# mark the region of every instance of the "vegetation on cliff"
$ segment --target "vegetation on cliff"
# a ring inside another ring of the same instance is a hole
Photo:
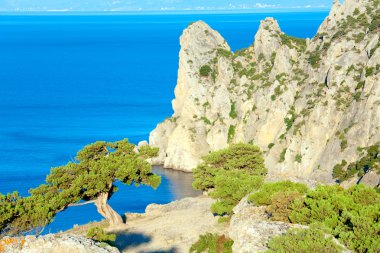
[[[246,195],[256,189],[259,189],[263,183],[264,177],[267,173],[261,151],[257,146],[246,144],[232,144],[229,148],[211,153],[203,158],[203,162],[193,170],[194,180],[193,185],[194,189],[205,191],[209,191],[209,195],[213,198],[218,200],[211,208],[213,213],[223,216],[231,214],[234,206]]]
[[[342,182],[351,178],[355,176],[361,177],[370,171],[373,170],[380,174],[380,145],[374,145],[367,148],[359,148],[358,150],[361,154],[361,158],[357,161],[349,164],[344,159],[341,163],[334,166],[333,172],[333,176],[338,182]]]
[[[99,227],[92,227],[94,228],[90,228],[87,232],[87,237],[91,238],[93,240],[100,242],[106,243],[112,246],[116,245],[115,244],[116,238],[117,237],[116,234],[111,234],[104,231],[105,230]]]
[[[362,185],[358,185],[346,190],[337,185],[329,186],[319,186],[314,190],[311,189],[306,192],[304,187],[288,182],[279,182],[272,184],[268,184],[261,188],[259,192],[255,193],[251,197],[256,205],[267,205],[266,209],[271,219],[281,221],[312,226],[317,226],[323,229],[323,234],[330,234],[350,249],[360,253],[369,252],[377,252],[376,250],[380,249],[380,194],[374,189]],[[273,241],[272,245],[277,245],[272,252],[293,252],[294,251],[286,251],[290,245],[284,241],[297,241],[300,236],[305,233],[302,245],[309,247],[307,252],[312,252],[320,238],[320,232],[312,230],[301,232],[290,232],[285,236],[280,239]],[[279,251],[279,247],[284,250]]]
[[[295,253],[316,252],[335,253],[339,253],[342,251],[342,247],[341,247],[334,242],[331,236],[326,236],[326,234],[323,230],[315,228],[311,228],[309,229],[292,229],[288,230],[286,234],[281,236],[275,237],[269,241],[267,253],[286,253],[290,252]]]
[[[98,211],[111,225],[123,222],[121,216],[117,213],[108,205],[108,201],[117,190],[114,182],[119,181],[129,185],[133,184],[138,185],[142,184],[151,186],[155,188],[160,184],[160,177],[152,173],[152,166],[145,160],[157,155],[158,149],[147,146],[141,148],[137,154],[135,151],[135,146],[126,139],[115,143],[97,142],[87,146],[78,152],[75,161],[70,162],[66,165],[51,169],[51,174],[47,176],[46,183],[34,189],[30,189],[30,196],[25,197],[21,197],[16,193],[5,195],[0,195],[0,235],[5,234],[18,234],[30,231],[41,231],[48,223],[52,222],[56,214],[64,210],[68,207],[93,203],[96,205]]]
[[[208,233],[204,235],[201,235],[198,241],[194,244],[192,246],[189,251],[191,253],[202,253],[206,252],[213,253],[232,253],[232,249],[233,241],[222,235]]]
[[[270,220],[309,226],[309,229],[301,229],[289,230],[287,234],[272,239],[269,245],[269,252],[341,252],[341,247],[332,239],[334,238],[348,248],[358,253],[375,252],[380,248],[380,193],[373,188],[362,185],[357,185],[345,190],[338,185],[326,186],[321,185],[314,189],[309,189],[306,185],[289,181],[284,181],[262,184],[266,171],[259,148],[253,145],[243,144],[235,144],[224,150],[213,152],[203,158],[203,162],[194,171],[194,188],[209,192],[209,195],[218,200],[211,208],[214,214],[232,216],[234,206],[246,195],[253,192],[248,198],[248,202],[252,203],[256,206],[265,206],[266,215]],[[370,164],[374,155],[376,148],[370,148],[361,163]],[[198,245],[209,245],[211,236],[201,237]]]

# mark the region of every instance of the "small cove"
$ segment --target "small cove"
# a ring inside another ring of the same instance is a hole
[[[159,166],[155,166],[153,169],[154,173],[160,175],[162,181],[160,186],[155,191],[152,187],[142,186],[137,187],[132,185],[128,186],[121,183],[116,184],[119,189],[120,190],[113,195],[109,202],[112,208],[120,214],[129,213],[141,213],[145,212],[145,207],[152,203],[161,204],[165,204],[170,202],[188,197],[193,197],[201,195],[202,192],[193,190],[192,187],[193,176],[191,173],[187,173],[170,169],[165,169]],[[54,222],[45,228],[44,233],[63,231],[71,228],[75,225],[83,225],[91,221],[99,221],[103,219],[97,212],[96,207],[92,204],[76,207],[71,207],[64,211],[58,214]]]

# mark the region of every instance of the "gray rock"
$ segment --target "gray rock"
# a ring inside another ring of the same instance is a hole
[[[119,253],[119,250],[106,244],[96,242],[90,239],[76,236],[68,235],[58,235],[48,234],[50,235],[34,237],[36,236],[28,236],[24,238],[16,239],[15,243],[8,246],[3,252],[6,253],[14,253],[18,252],[21,253]]]
[[[378,174],[374,171],[370,171],[370,172],[364,175],[360,182],[360,183],[364,184],[368,186],[375,187],[380,187],[380,175]]]
[[[366,12],[366,7],[372,5],[373,1],[365,0],[347,0],[342,4],[336,1],[329,15],[320,27],[317,36],[304,42],[294,41],[282,32],[276,20],[268,18],[262,22],[256,35],[254,44],[237,57],[229,56],[230,48],[220,34],[201,21],[190,25],[182,34],[178,78],[173,105],[174,113],[172,117],[159,125],[150,133],[149,144],[160,148],[160,155],[152,163],[179,170],[190,171],[201,161],[201,157],[209,152],[227,147],[230,143],[254,141],[265,153],[266,165],[269,170],[269,179],[290,179],[312,184],[316,182],[333,183],[332,170],[334,166],[344,160],[350,163],[358,159],[357,148],[370,146],[380,142],[380,71],[376,71],[371,75],[366,75],[365,69],[380,66],[380,50],[377,43],[379,36],[376,32],[366,33],[361,40],[354,40],[355,36],[363,32],[363,28],[350,28],[347,34],[339,36],[338,22],[342,22],[357,9],[363,13],[372,14]],[[214,72],[207,77],[200,76],[199,69],[204,65],[209,65]],[[270,143],[275,144],[269,151],[268,147]],[[312,65],[310,60],[313,55],[315,60]],[[284,159],[280,159],[282,153]]]
[[[280,222],[273,222],[267,219],[265,212],[265,207],[257,207],[247,203],[247,197],[240,201],[240,202],[234,209],[234,215],[232,216],[228,232],[229,237],[234,240],[233,249],[233,253],[249,253],[264,252],[268,250],[267,245],[270,239],[280,235],[285,234],[288,229],[294,227],[303,227],[299,225],[292,225],[288,223]]]

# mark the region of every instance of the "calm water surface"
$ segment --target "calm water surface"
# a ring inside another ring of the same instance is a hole
[[[312,37],[323,19],[327,16],[326,12],[311,13],[242,14],[166,15],[78,15],[72,16],[6,15],[0,14],[0,192],[4,193],[16,190],[25,196],[29,189],[42,183],[52,167],[64,164],[75,157],[75,153],[85,145],[98,140],[115,141],[128,137],[134,143],[148,138],[149,132],[160,122],[172,114],[171,101],[174,97],[178,66],[179,36],[191,21],[204,20],[223,35],[234,51],[251,45],[260,20],[270,15],[277,18],[283,31],[291,35],[301,37]],[[139,188],[119,186],[120,190],[111,199],[112,206],[119,212],[143,212],[148,203],[166,203],[180,198],[197,194],[191,190],[191,175],[157,168],[156,172],[163,176],[163,184],[155,191],[148,187]],[[58,215],[56,220],[47,229],[52,232],[70,228],[74,225],[101,219],[92,205],[69,209]]]

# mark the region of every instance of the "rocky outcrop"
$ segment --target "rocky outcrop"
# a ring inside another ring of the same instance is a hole
[[[257,207],[247,202],[248,197],[244,197],[234,209],[234,214],[231,219],[228,231],[229,236],[234,242],[232,249],[234,253],[255,253],[266,252],[268,249],[268,244],[271,239],[278,236],[286,234],[287,230],[293,228],[308,229],[308,227],[303,225],[272,221],[268,219],[264,206]],[[334,239],[335,243],[342,247],[342,253],[350,253],[352,252],[344,247],[338,240]]]
[[[265,207],[257,207],[247,203],[247,198],[243,198],[239,204],[234,209],[234,215],[232,216],[228,232],[229,237],[234,241],[233,248],[233,253],[242,253],[265,252],[268,250],[267,246],[269,241],[274,237],[285,234],[287,230],[293,227],[302,227],[288,223],[280,222],[273,222],[267,219],[265,212]]]
[[[240,142],[255,142],[265,153],[269,176],[271,180],[288,178],[300,181],[307,180],[329,183],[334,182],[332,171],[334,166],[344,160],[350,163],[359,158],[358,149],[380,143],[380,56],[379,29],[380,1],[360,0],[347,0],[343,4],[336,0],[329,16],[321,25],[317,35],[310,40],[297,39],[286,35],[281,30],[277,21],[271,18],[262,21],[252,46],[234,54],[220,34],[201,21],[190,25],[182,34],[178,80],[173,105],[174,115],[159,125],[150,135],[150,144],[160,148],[160,156],[153,162],[179,170],[190,171],[200,162],[201,156],[211,151],[227,147],[229,143]],[[210,66],[210,73],[200,74],[201,66]]]
[[[217,223],[218,217],[214,217],[210,210],[210,206],[214,202],[211,198],[204,196],[193,198],[187,198],[164,205],[151,204],[146,209],[145,214],[126,214],[127,223],[124,226],[112,227],[109,232],[118,234],[116,242],[118,248],[124,252],[170,252],[187,253],[192,244],[198,240],[200,235],[210,232],[222,234],[226,230],[225,226]]]
[[[82,237],[67,235],[54,235],[49,235],[36,237],[34,236],[28,236],[24,238],[16,239],[11,239],[11,243],[7,243],[7,245],[2,252],[7,253],[73,253],[119,253],[119,250],[108,245],[104,243],[98,243],[90,239]]]

